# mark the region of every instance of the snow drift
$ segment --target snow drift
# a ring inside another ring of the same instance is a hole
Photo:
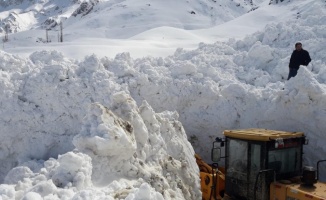
[[[30,115],[24,116],[26,121],[12,117],[10,123],[19,123],[25,131],[17,132],[19,126],[13,127],[9,135],[2,137],[1,146],[9,143],[14,146],[7,147],[7,155],[2,155],[6,164],[13,165],[18,161],[20,166],[11,170],[4,178],[4,184],[0,186],[1,197],[5,199],[110,199],[118,198],[135,199],[196,199],[200,198],[198,170],[194,157],[194,151],[189,142],[181,124],[178,120],[178,114],[174,112],[155,113],[145,100],[139,108],[135,101],[125,92],[110,94],[113,90],[106,86],[101,94],[109,93],[111,110],[98,103],[89,103],[88,109],[81,107],[85,99],[80,99],[74,102],[76,119],[70,113],[68,118],[65,117],[71,108],[61,104],[69,98],[60,95],[66,94],[67,90],[59,87],[54,82],[61,83],[69,79],[77,78],[70,73],[68,78],[63,69],[54,65],[47,75],[43,74],[44,79],[38,80],[40,84],[33,84],[29,85],[47,85],[40,82],[46,82],[54,84],[46,90],[39,88],[28,92],[33,93],[34,98],[26,94],[22,97],[15,96],[18,105],[14,103],[9,109],[13,109],[13,105],[18,109],[27,109]],[[86,114],[81,124],[75,126],[78,131],[81,125],[80,133],[74,137],[73,142],[76,150],[67,152],[71,145],[71,139],[73,132],[63,132],[68,125]],[[39,129],[46,128],[39,133],[34,130],[30,133],[26,130],[31,129],[36,120],[41,120]],[[59,101],[46,102],[41,98],[54,93]],[[44,105],[48,111],[43,110],[49,118],[37,115]],[[48,158],[60,149],[63,154],[58,156],[58,159]],[[52,124],[52,132],[45,127],[47,123]],[[90,73],[79,73],[83,75],[94,76],[92,68]],[[54,111],[53,106],[57,112],[61,112],[58,117]],[[31,140],[36,142],[27,144]],[[11,142],[12,137],[17,138]],[[100,89],[101,86],[92,88]],[[87,88],[86,83],[82,87]],[[28,84],[24,83],[26,88]]]

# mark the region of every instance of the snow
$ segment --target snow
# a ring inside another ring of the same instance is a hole
[[[63,43],[54,42],[56,34],[52,33],[52,43],[35,43],[44,31],[37,28],[41,25],[40,18],[26,14],[23,24],[29,24],[33,29],[11,34],[9,41],[0,52],[0,122],[1,126],[0,155],[0,199],[52,199],[125,199],[130,200],[201,199],[199,172],[194,156],[195,151],[209,162],[211,142],[226,129],[254,127],[304,132],[311,143],[305,147],[304,164],[315,166],[316,160],[323,159],[326,151],[324,131],[326,114],[326,51],[324,47],[326,43],[326,5],[324,1],[303,0],[269,5],[269,1],[257,0],[253,2],[260,7],[246,14],[248,6],[241,9],[231,4],[225,9],[232,13],[226,20],[220,16],[208,17],[207,5],[200,7],[204,1],[192,1],[183,4],[179,2],[171,6],[185,7],[168,15],[172,1],[163,2],[155,1],[148,7],[143,1],[133,4],[128,1],[100,1],[92,12],[84,17],[67,19],[66,35],[67,40]],[[306,67],[302,65],[297,76],[287,81],[289,57],[297,41],[303,42],[303,48],[309,51],[313,61]],[[136,31],[119,27],[125,21],[132,18],[128,14],[138,15],[146,8],[146,12],[126,26],[139,25]],[[75,10],[77,4],[67,3],[60,5],[66,17]],[[193,8],[200,17],[191,23],[187,12]],[[114,32],[106,33],[111,22],[105,20],[109,15],[116,23]],[[147,16],[154,13],[155,25]],[[42,2],[33,8],[42,11]],[[26,1],[20,9],[30,6]],[[104,14],[107,9],[113,9],[112,13]],[[6,10],[1,15],[10,15]],[[49,2],[45,8],[52,8]]]

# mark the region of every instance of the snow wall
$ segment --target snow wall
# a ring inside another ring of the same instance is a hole
[[[134,199],[196,199],[200,196],[198,171],[193,156],[194,152],[186,137],[186,133],[195,150],[208,160],[211,143],[216,136],[221,136],[223,129],[246,128],[255,127],[304,132],[310,140],[310,144],[305,146],[304,163],[315,166],[316,160],[323,159],[326,151],[325,138],[326,122],[326,49],[326,16],[323,9],[316,5],[302,11],[299,19],[279,24],[271,24],[262,31],[238,41],[231,39],[227,42],[211,44],[200,44],[198,49],[191,51],[177,50],[174,55],[164,58],[152,58],[132,59],[128,53],[119,54],[114,59],[89,56],[80,62],[68,59],[58,52],[52,51],[34,52],[28,60],[0,52],[1,123],[0,160],[1,181],[0,192],[1,198],[48,199],[95,199],[103,197],[107,199],[119,198]],[[312,57],[312,62],[306,67],[301,67],[296,77],[287,81],[289,57],[296,41],[301,41]]]
[[[94,56],[90,56],[80,63],[75,63],[66,59],[58,52],[35,52],[26,60],[1,52],[1,104],[1,162],[1,178],[3,183],[0,187],[0,195],[5,199],[114,199],[197,199],[201,197],[200,187],[198,174],[199,170],[194,157],[195,152],[188,140],[182,125],[178,120],[179,116],[177,112],[165,111],[157,114],[145,100],[138,107],[136,103],[127,92],[127,85],[117,83],[119,74],[119,68],[129,63],[123,55],[111,63],[117,68],[116,75],[105,66],[110,61],[106,59],[100,60]]]

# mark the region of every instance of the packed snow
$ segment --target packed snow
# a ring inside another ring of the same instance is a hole
[[[224,24],[199,30],[175,31],[175,27],[159,27],[135,35],[146,42],[155,41],[161,30],[171,30],[169,42],[176,41],[184,35],[195,36],[194,32],[207,32],[208,38],[213,37],[215,30],[221,29],[222,39],[216,38],[214,43],[200,43],[196,49],[190,50],[179,47],[172,55],[159,57],[149,56],[133,58],[129,52],[118,53],[113,57],[97,53],[80,58],[85,52],[65,55],[65,43],[34,47],[25,39],[39,31],[34,30],[12,34],[17,39],[4,44],[11,47],[0,52],[0,122],[1,126],[0,155],[0,199],[46,200],[59,199],[124,199],[128,200],[201,199],[199,172],[194,156],[195,151],[208,161],[212,141],[226,129],[253,127],[305,132],[310,144],[305,146],[304,164],[315,166],[316,160],[323,159],[326,151],[324,131],[326,127],[326,49],[326,1],[302,0],[268,5],[270,1],[256,0],[258,8]],[[309,51],[312,61],[307,67],[302,66],[295,77],[287,81],[289,59],[295,43],[299,41],[303,43],[303,48]],[[236,37],[227,39],[225,30],[242,25],[244,19],[250,26]],[[257,26],[253,25],[254,20],[262,14],[262,10],[266,11]],[[95,48],[105,39],[93,37]],[[165,52],[164,47],[156,46],[156,52]],[[325,180],[326,169],[322,168],[321,176]],[[124,41],[115,40],[116,44],[125,45]],[[24,47],[17,47],[21,40]],[[76,47],[83,47],[77,40]],[[141,51],[142,47],[138,45],[137,50]],[[279,16],[286,17],[283,21]]]

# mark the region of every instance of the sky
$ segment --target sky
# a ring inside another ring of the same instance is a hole
[[[324,47],[326,34],[326,2],[319,0],[286,1],[269,5],[270,1],[258,0],[251,5],[242,1],[220,1],[204,4],[205,1],[196,0],[175,4],[170,1],[163,3],[159,1],[133,3],[129,1],[100,1],[88,15],[66,18],[78,8],[78,4],[53,0],[30,5],[28,1],[1,9],[0,17],[10,21],[9,13],[15,10],[15,28],[18,32],[9,35],[9,41],[3,44],[0,54],[0,122],[1,126],[0,155],[0,199],[46,200],[59,199],[124,199],[128,200],[201,199],[199,172],[194,156],[195,151],[208,161],[212,141],[226,129],[251,128],[266,128],[278,130],[305,132],[310,144],[304,147],[304,165],[314,165],[318,160],[323,159],[326,151],[324,131],[326,114],[326,51]],[[307,67],[301,66],[297,76],[287,81],[289,59],[297,41],[303,42],[303,48],[309,51],[312,61]],[[57,43],[57,32],[49,30],[52,43],[43,43],[46,34],[41,24],[49,17],[56,19],[64,19],[64,43]],[[170,12],[171,5],[176,9]]]

